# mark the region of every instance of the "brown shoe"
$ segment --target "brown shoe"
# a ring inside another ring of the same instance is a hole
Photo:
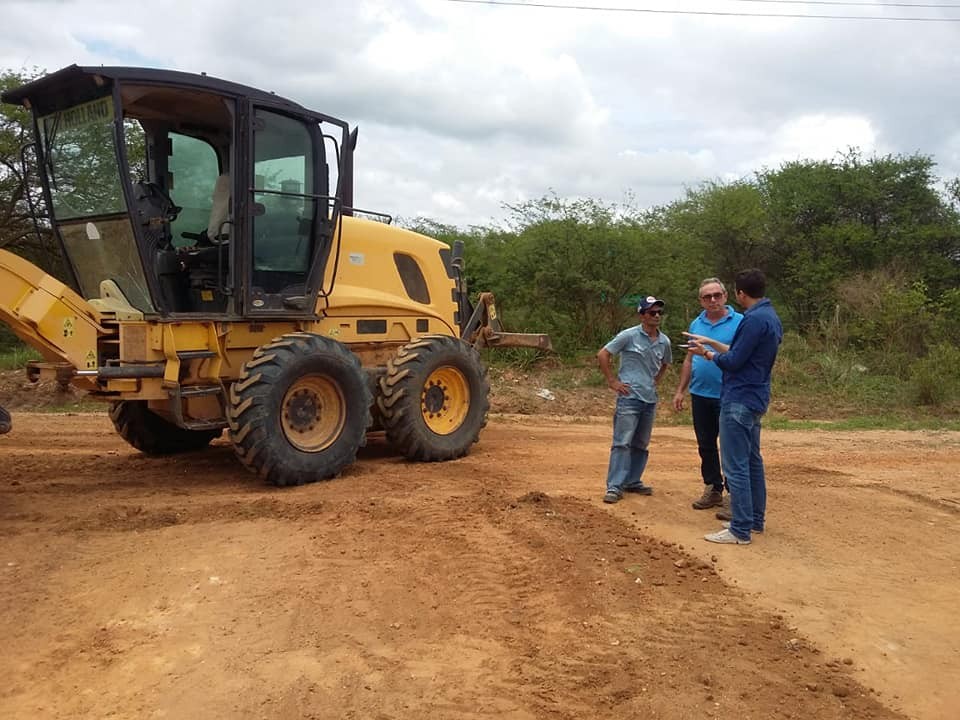
[[[728,521],[732,520],[732,514],[730,504],[730,496],[728,494],[723,497],[720,510],[716,512],[716,518],[721,520]]]
[[[723,501],[722,491],[718,491],[711,485],[706,485],[703,493],[701,497],[692,503],[692,507],[697,510],[708,509],[712,507],[718,507],[722,505]]]

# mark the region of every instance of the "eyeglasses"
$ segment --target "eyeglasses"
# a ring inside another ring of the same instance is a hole
[[[655,316],[660,316],[664,314],[664,310],[649,310],[645,313],[648,315]]]
[[[717,300],[722,298],[724,293],[722,292],[714,292],[716,293],[711,293],[700,295],[700,300]]]

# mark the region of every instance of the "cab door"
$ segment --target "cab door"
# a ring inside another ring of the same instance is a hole
[[[317,289],[322,273],[312,271],[319,249],[329,241],[327,182],[324,172],[323,143],[316,122],[267,107],[254,106],[251,115],[251,200],[249,212],[250,243],[245,288],[245,314],[260,316],[313,316],[315,312]]]

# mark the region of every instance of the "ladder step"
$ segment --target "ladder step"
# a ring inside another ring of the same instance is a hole
[[[183,426],[185,429],[194,430],[203,430],[222,429],[228,426],[226,420],[221,419],[219,420],[185,420]]]
[[[189,430],[209,430],[226,428],[228,424],[224,416],[213,419],[188,419],[184,416],[183,407],[184,399],[214,396],[218,398],[222,413],[225,402],[225,397],[222,385],[203,385],[182,387],[178,386],[168,391],[173,401],[173,411],[179,426]]]
[[[183,387],[178,385],[168,388],[168,393],[171,399],[171,408],[178,426],[189,430],[208,430],[221,429],[228,426],[225,414],[226,397],[221,384],[215,385],[199,385]],[[184,412],[184,401],[191,398],[207,397],[216,396],[221,413],[220,417],[211,419],[187,419]]]
[[[194,386],[182,387],[180,390],[180,396],[183,398],[188,398],[208,396],[215,396],[223,394],[223,388],[219,385],[212,385],[208,386]]]

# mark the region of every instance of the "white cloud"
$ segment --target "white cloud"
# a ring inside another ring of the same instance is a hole
[[[960,172],[960,139],[955,129],[958,100],[953,87],[960,65],[951,24],[701,17],[469,5],[431,0],[359,0],[353,3],[251,2],[247,0],[170,1],[159,8],[114,0],[42,2],[4,1],[5,40],[0,49],[0,68],[57,68],[69,64],[143,64],[209,74],[267,89],[362,127],[356,163],[357,205],[407,217],[422,214],[443,222],[464,224],[504,217],[503,206],[550,193],[615,202],[632,192],[639,204],[666,203],[681,196],[684,188],[709,179],[733,179],[786,160],[832,157],[852,146],[878,152],[932,154],[944,175]],[[683,8],[730,9],[727,4],[689,0]],[[608,0],[602,5],[638,6],[628,0]]]
[[[859,148],[866,156],[878,151],[876,133],[867,118],[856,116],[830,116],[822,114],[813,114],[791,119],[775,130],[770,138],[767,153],[759,157],[750,158],[739,168],[743,174],[762,167],[774,168],[785,162],[807,159],[816,160],[829,160],[851,148]]]

